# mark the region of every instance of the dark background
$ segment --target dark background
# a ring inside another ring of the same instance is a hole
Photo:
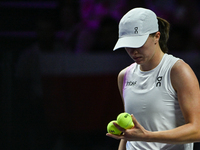
[[[200,4],[198,0],[171,0],[167,1],[161,0],[60,0],[35,0],[33,1],[1,0],[0,5],[0,16],[1,20],[0,27],[0,84],[1,88],[0,93],[0,117],[1,121],[0,125],[1,133],[0,148],[3,150],[64,150],[79,149],[96,150],[100,149],[109,150],[117,149],[119,141],[106,137],[106,127],[108,122],[115,119],[117,115],[123,111],[123,107],[117,86],[117,78],[118,72],[132,62],[123,49],[113,52],[112,49],[117,41],[118,23],[121,17],[129,10],[135,7],[145,7],[153,10],[157,15],[166,19],[171,23],[170,38],[168,43],[169,53],[182,58],[192,67],[198,78],[200,74],[199,70],[200,28],[199,16]],[[200,149],[195,143],[195,150]]]

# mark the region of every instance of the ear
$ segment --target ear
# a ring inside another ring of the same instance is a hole
[[[156,33],[154,37],[159,40],[160,38],[161,33],[159,31],[157,32]]]
[[[155,44],[159,42],[160,37],[161,33],[159,31],[157,32],[156,33],[154,37],[155,41]]]

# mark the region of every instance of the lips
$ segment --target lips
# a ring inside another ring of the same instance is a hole
[[[134,60],[142,58],[141,56],[136,56],[138,57],[133,57]]]
[[[137,62],[141,60],[142,57],[138,57],[140,56],[136,57],[133,57],[133,60]]]

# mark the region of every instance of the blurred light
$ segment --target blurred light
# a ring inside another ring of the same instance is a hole
[[[7,37],[18,38],[16,37],[24,38],[28,37],[29,38],[35,38],[36,36],[36,32],[34,31],[1,31],[0,33],[0,37]],[[65,32],[61,31],[57,31],[56,33],[55,31],[55,36],[58,38],[62,38],[65,34]]]
[[[49,1],[47,2],[0,2],[0,7],[7,7],[11,8],[9,7],[24,8],[50,8],[52,9],[57,7],[58,6],[58,2],[53,1]]]
[[[32,31],[14,31],[8,32],[10,31],[6,31],[4,32],[0,32],[0,36],[3,37],[32,37],[32,38],[36,37],[36,32]]]

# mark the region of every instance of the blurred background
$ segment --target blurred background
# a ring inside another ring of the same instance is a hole
[[[1,88],[0,93],[0,129],[1,133],[0,148],[4,150],[103,150],[112,150],[117,149],[119,141],[106,137],[105,135],[107,131],[106,127],[109,121],[115,120],[117,115],[123,111],[123,105],[117,87],[117,76],[119,71],[128,65],[132,63],[132,61],[123,49],[113,52],[112,50],[118,38],[118,23],[121,17],[129,10],[135,7],[145,7],[154,11],[158,16],[168,20],[171,24],[170,37],[168,44],[169,49],[169,53],[182,58],[193,68],[198,78],[200,77],[199,67],[200,63],[199,55],[200,45],[200,2],[196,0],[97,0],[36,0],[32,1],[22,0],[1,0],[0,5],[1,15],[0,32],[0,84]],[[197,142],[194,149],[199,149]]]

